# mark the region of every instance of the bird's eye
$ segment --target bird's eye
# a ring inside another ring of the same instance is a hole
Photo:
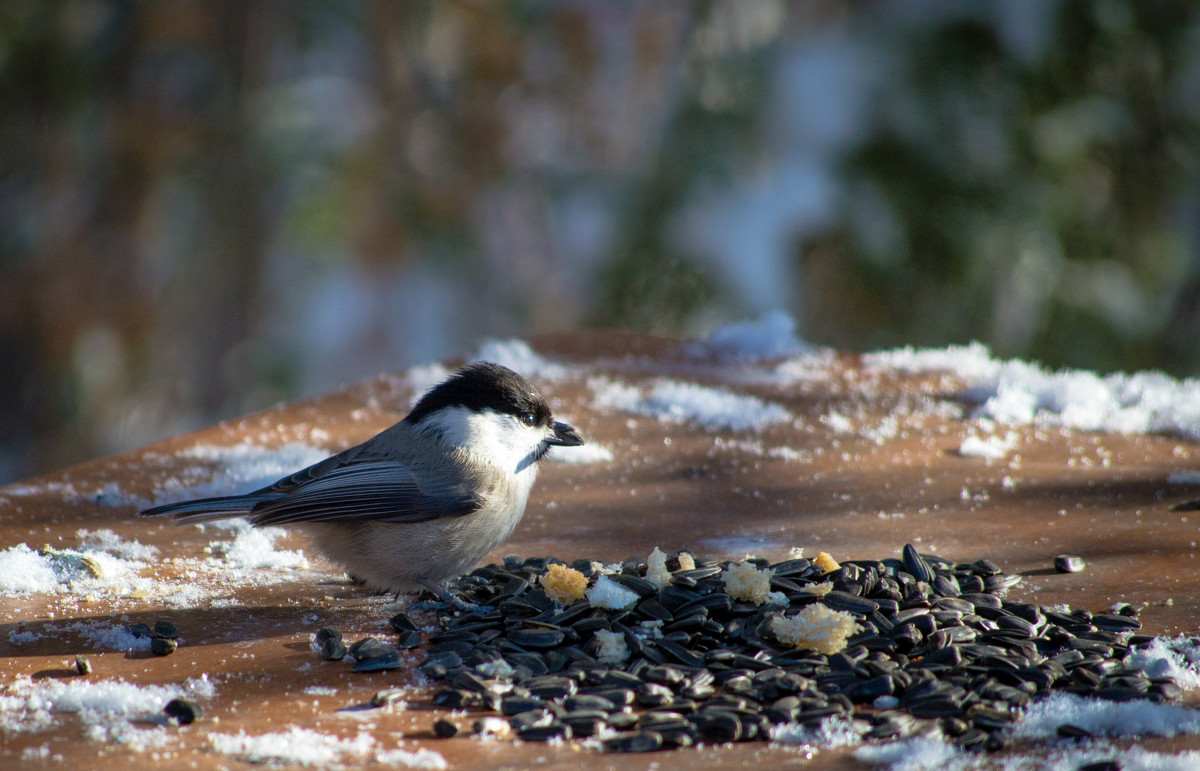
[[[531,427],[536,425],[536,417],[530,412],[524,412],[519,415],[519,419],[525,424]]]

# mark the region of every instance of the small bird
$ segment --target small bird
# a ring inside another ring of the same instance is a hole
[[[512,533],[522,516],[541,460],[552,446],[576,447],[585,443],[572,426],[554,420],[547,401],[528,380],[508,368],[491,362],[475,362],[426,392],[404,419],[366,441],[245,495],[208,498],[153,507],[139,512],[139,517],[170,516],[178,523],[193,523],[246,516],[254,526],[295,525],[308,532],[316,549],[371,588],[399,593],[428,589],[444,601],[461,605],[445,587],[445,583],[462,575]]]

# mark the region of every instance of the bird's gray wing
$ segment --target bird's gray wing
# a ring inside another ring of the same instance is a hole
[[[249,516],[255,525],[271,525],[304,522],[344,522],[370,520],[385,522],[417,522],[469,514],[477,510],[483,502],[477,496],[453,485],[441,485],[417,478],[407,466],[395,460],[354,460],[317,469],[340,456],[335,457],[309,468],[317,470],[321,473],[310,473],[308,468],[279,482],[269,488],[278,495],[259,502],[250,510]]]

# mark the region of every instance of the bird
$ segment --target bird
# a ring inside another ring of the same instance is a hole
[[[253,526],[293,526],[307,532],[315,549],[369,588],[398,595],[427,589],[445,603],[464,605],[445,586],[464,574],[511,534],[522,517],[542,459],[553,446],[574,447],[585,443],[574,427],[554,419],[548,402],[526,378],[509,368],[493,362],[473,362],[424,393],[404,419],[365,441],[250,493],[159,505],[139,512],[143,518],[170,517],[179,525],[246,516]]]

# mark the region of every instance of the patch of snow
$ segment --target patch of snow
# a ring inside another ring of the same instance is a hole
[[[814,725],[805,725],[793,723],[780,724],[770,728],[771,741],[787,744],[811,745],[828,749],[859,744],[862,739],[846,719],[829,718]]]
[[[1181,636],[1173,638],[1156,637],[1146,646],[1140,646],[1131,650],[1124,661],[1124,665],[1144,670],[1150,678],[1169,677],[1183,689],[1200,689],[1200,638],[1191,638]]]
[[[236,735],[210,733],[209,741],[215,751],[222,754],[239,756],[252,763],[278,762],[305,765],[326,765],[340,760],[347,755],[363,759],[374,747],[374,740],[369,734],[360,734],[353,739],[344,739],[310,730],[294,727],[287,732],[252,735],[241,732]]]
[[[97,648],[126,652],[133,651],[150,651],[152,638],[135,636],[124,624],[115,624],[102,622],[80,621],[60,627],[52,624],[46,625],[47,630],[53,632],[66,631],[78,634]]]
[[[641,389],[602,378],[594,378],[588,383],[594,393],[597,406],[641,414],[672,422],[691,422],[707,429],[760,430],[766,426],[792,420],[792,415],[783,406],[729,391],[670,380],[660,380],[651,386],[648,393]]]
[[[413,405],[429,390],[442,382],[453,374],[450,370],[440,363],[434,363],[419,365],[410,368],[405,372],[405,377],[413,390],[411,401]]]
[[[1200,733],[1200,711],[1180,705],[1151,703],[1143,700],[1117,702],[1083,697],[1068,693],[1057,693],[1032,703],[1013,729],[1013,735],[1021,738],[1042,739],[1054,737],[1058,726],[1067,723],[1083,728],[1096,736],[1115,737],[1156,736],[1171,736]]]
[[[8,595],[57,591],[60,585],[59,578],[50,561],[22,543],[0,552],[0,593]]]
[[[233,520],[239,525],[236,536],[231,544],[212,544],[213,551],[221,551],[227,564],[234,569],[275,568],[300,568],[309,566],[304,552],[276,549],[274,545],[275,540],[288,534],[283,527],[254,527],[245,519]]]
[[[939,737],[916,737],[883,744],[865,744],[854,750],[854,758],[885,767],[892,771],[925,771],[929,769],[941,769],[945,771],[957,771],[965,767],[964,763],[970,761],[970,757]]]
[[[158,717],[167,702],[175,698],[210,699],[216,692],[206,675],[186,680],[182,685],[137,685],[118,680],[108,681],[43,679],[35,681],[27,677],[20,677],[0,689],[0,729],[3,733],[38,732],[53,728],[62,714],[74,714],[84,724],[86,736],[97,741],[124,741],[135,738],[144,743],[150,739],[148,735],[164,733],[160,730],[151,732],[134,728],[129,721],[146,721]]]
[[[519,339],[498,340],[492,339],[484,342],[472,361],[490,361],[507,367],[527,378],[538,378],[550,380],[560,379],[566,375],[568,369],[562,365],[550,361],[535,352],[527,342]]]
[[[548,460],[572,464],[580,464],[612,461],[614,456],[611,450],[604,446],[593,442],[589,442],[577,447],[570,447],[552,446],[547,456]]]
[[[80,540],[80,550],[89,553],[103,552],[125,560],[136,561],[147,561],[155,559],[158,555],[158,549],[153,546],[143,544],[135,540],[130,541],[123,539],[110,529],[101,529],[97,530],[79,529],[75,534]]]
[[[982,458],[988,460],[996,460],[1004,458],[1015,446],[1019,437],[1014,431],[1004,435],[995,435],[983,437],[973,434],[966,437],[961,443],[958,451],[960,456],[967,457]]]
[[[699,352],[712,352],[727,359],[738,360],[771,359],[797,356],[810,352],[811,347],[795,335],[796,323],[788,313],[777,310],[765,314],[757,319],[730,324],[716,330],[701,344]]]
[[[968,346],[952,346],[942,349],[917,350],[912,347],[866,354],[862,360],[867,366],[913,372],[943,371],[968,381],[962,396],[977,405],[971,415],[1007,424],[1031,424],[1116,433],[1175,433],[1190,439],[1200,439],[1200,379],[1177,380],[1159,372],[1119,373],[1104,375],[1082,370],[1049,371],[1037,365],[1019,360],[994,360],[985,346],[974,342]]]
[[[1200,470],[1187,470],[1185,471],[1175,472],[1167,476],[1167,482],[1170,484],[1187,485],[1195,485],[1200,484]]]

